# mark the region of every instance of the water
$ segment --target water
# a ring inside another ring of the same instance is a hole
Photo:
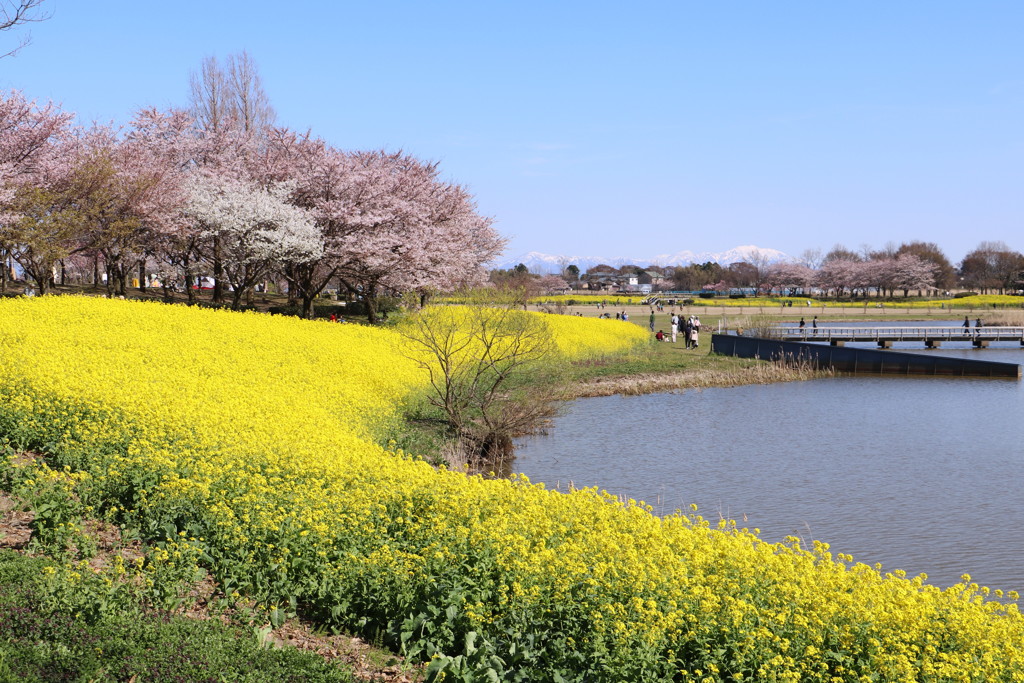
[[[829,542],[833,552],[851,553],[857,561],[928,575],[928,582],[944,587],[958,582],[965,572],[984,586],[1024,591],[1024,384],[1013,380],[906,377],[841,377],[803,382],[688,391],[683,393],[585,399],[572,402],[548,435],[520,440],[513,468],[552,487],[597,486],[622,497],[646,501],[663,515],[696,503],[705,518],[727,517],[760,531],[763,539],[776,542],[789,535]],[[964,346],[929,352],[1024,364],[1024,353],[1018,345],[979,351]]]

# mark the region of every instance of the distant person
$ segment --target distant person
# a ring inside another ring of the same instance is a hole
[[[969,318],[966,315],[963,323],[962,326],[965,330],[965,333],[969,330],[970,326]]]
[[[671,325],[670,329],[671,333],[671,340],[673,344],[677,342],[677,335],[679,327],[679,317],[673,312],[671,319]]]
[[[799,322],[799,328],[801,332],[804,330],[805,326],[805,321],[803,317],[802,316]]]
[[[818,326],[817,320],[817,316],[814,316],[813,320],[812,321],[812,327],[814,331],[814,334],[816,334]]]
[[[651,332],[654,332],[655,324],[655,314],[654,309],[652,309],[649,318],[649,328]]]
[[[982,326],[982,322],[980,318],[977,318],[975,322],[975,328],[981,328]]]
[[[621,315],[621,319],[624,321],[628,321],[629,319],[628,313],[624,311],[623,311]]]
[[[665,336],[662,330],[657,330],[659,331],[655,334],[655,338],[660,342],[665,341]]]

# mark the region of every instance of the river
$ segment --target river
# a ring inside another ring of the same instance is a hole
[[[1024,592],[1024,384],[1017,380],[857,376],[788,383],[686,391],[679,393],[580,399],[569,404],[547,435],[517,440],[514,469],[553,488],[597,486],[624,498],[646,501],[661,515],[696,504],[705,519],[735,518],[741,526],[760,529],[763,540],[778,541],[789,535],[830,543],[833,552],[851,553],[857,561],[883,564],[883,572],[902,568],[911,576],[926,572],[929,583],[944,587],[958,582],[965,572],[981,585]],[[936,353],[1024,364],[1024,351],[1016,344],[984,350],[951,344]]]

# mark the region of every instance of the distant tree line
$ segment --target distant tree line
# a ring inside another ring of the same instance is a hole
[[[540,293],[549,293],[557,287],[586,288],[586,283],[610,276],[638,276],[656,274],[662,276],[654,289],[687,291],[749,289],[761,292],[796,292],[821,291],[837,297],[859,297],[871,293],[881,296],[909,296],[910,292],[942,291],[969,289],[983,293],[1024,291],[1024,254],[1011,249],[1003,242],[983,241],[955,267],[934,242],[913,241],[876,250],[866,247],[857,252],[838,244],[826,253],[809,249],[798,259],[774,263],[765,255],[755,251],[747,260],[726,265],[710,262],[680,266],[596,265],[582,273],[574,264],[563,264],[561,275],[532,275],[523,263],[510,270],[491,270],[491,281],[533,288]]]

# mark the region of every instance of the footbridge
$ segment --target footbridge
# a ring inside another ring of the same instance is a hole
[[[975,348],[986,348],[993,342],[1015,342],[1024,347],[1024,327],[914,327],[854,327],[820,326],[816,328],[809,325],[802,328],[779,328],[778,338],[784,341],[803,342],[823,342],[840,347],[849,342],[874,342],[881,348],[890,348],[894,342],[922,342],[926,348],[939,348],[942,342],[970,342]]]

